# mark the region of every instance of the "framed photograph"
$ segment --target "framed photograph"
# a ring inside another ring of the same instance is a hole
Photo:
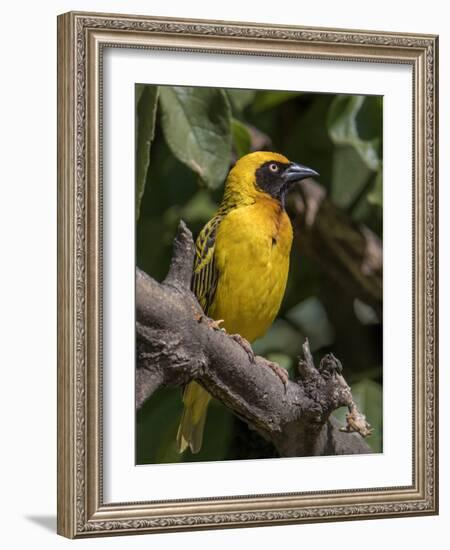
[[[438,510],[437,428],[437,198],[437,36],[70,12],[58,17],[58,533],[70,538],[92,536],[436,514]]]

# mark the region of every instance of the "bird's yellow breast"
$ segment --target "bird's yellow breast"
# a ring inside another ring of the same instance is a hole
[[[238,333],[250,342],[263,335],[270,326],[278,312],[285,290],[289,267],[289,258],[292,241],[292,229],[290,220],[278,201],[262,196],[253,204],[234,209],[227,214],[221,222],[217,233],[215,255],[219,276],[215,297],[208,314],[213,318],[224,320],[223,327],[230,333]]]

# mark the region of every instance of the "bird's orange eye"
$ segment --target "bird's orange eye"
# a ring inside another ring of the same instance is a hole
[[[279,168],[277,164],[276,163],[272,163],[269,165],[269,169],[273,172],[278,172]]]

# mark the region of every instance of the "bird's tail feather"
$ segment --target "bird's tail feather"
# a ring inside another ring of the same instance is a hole
[[[192,453],[197,453],[201,450],[205,422],[208,405],[211,398],[208,392],[195,382],[191,382],[186,386],[183,396],[184,407],[179,426],[177,436],[177,442],[178,452],[182,454],[189,446]]]

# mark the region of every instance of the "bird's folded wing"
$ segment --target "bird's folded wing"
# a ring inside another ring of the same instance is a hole
[[[205,225],[198,237],[196,243],[196,250],[192,283],[192,289],[205,313],[207,314],[210,307],[214,300],[219,274],[215,260],[215,247],[217,231],[222,217],[221,215],[216,215]]]

